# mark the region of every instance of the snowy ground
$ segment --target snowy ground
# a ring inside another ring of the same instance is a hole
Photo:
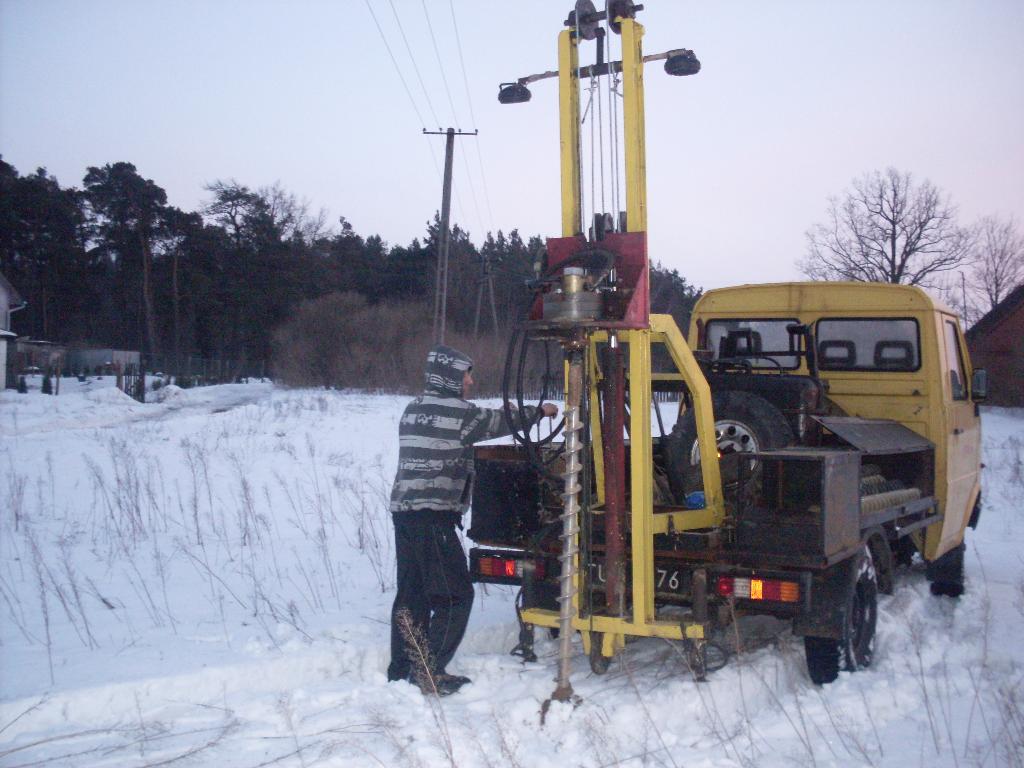
[[[397,420],[406,399],[362,394],[279,390],[266,383],[162,391],[160,401],[140,405],[104,382],[63,380],[60,397],[0,392],[0,766],[434,766],[557,766],[1022,765],[1024,760],[1024,465],[1024,412],[990,411],[984,417],[986,507],[978,530],[968,537],[968,594],[959,600],[931,597],[920,566],[904,571],[895,595],[882,598],[875,666],[816,689],[806,677],[800,641],[786,634],[765,641],[743,638],[747,649],[704,684],[692,683],[678,648],[661,640],[633,642],[605,677],[592,676],[581,653],[576,658],[573,681],[581,703],[554,706],[542,727],[539,708],[552,691],[556,645],[545,638],[538,641],[539,664],[525,665],[507,653],[517,639],[510,588],[479,588],[470,629],[451,669],[474,678],[474,684],[446,700],[427,699],[407,683],[385,683],[394,562],[386,499],[395,464]]]

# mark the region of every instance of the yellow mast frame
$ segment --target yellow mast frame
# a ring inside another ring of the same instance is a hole
[[[654,603],[654,535],[718,527],[722,523],[725,512],[709,385],[672,316],[653,314],[647,329],[617,331],[619,343],[629,346],[628,378],[630,397],[630,492],[632,616],[580,615],[580,595],[590,577],[577,568],[572,627],[582,633],[585,652],[590,653],[592,641],[599,640],[601,654],[609,658],[624,646],[626,636],[703,639],[706,627],[696,622],[658,621]],[[651,428],[652,386],[651,343],[664,343],[677,369],[676,373],[658,374],[657,379],[684,381],[691,393],[696,422],[706,505],[700,510],[672,509],[655,513],[653,501],[653,446]],[[647,222],[642,25],[632,19],[618,18],[621,23],[627,232],[646,232]],[[567,237],[583,234],[580,188],[580,118],[578,40],[573,30],[563,30],[559,36],[559,76],[562,236]],[[598,400],[597,344],[608,341],[608,331],[597,330],[589,332],[588,366],[592,445],[602,445]],[[523,610],[522,618],[527,623],[549,627],[558,627],[558,611],[534,608]],[[596,478],[598,510],[604,502],[603,452],[595,449],[593,456]]]

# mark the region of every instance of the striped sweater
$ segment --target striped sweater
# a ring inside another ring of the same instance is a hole
[[[449,348],[437,347],[428,358],[426,391],[406,407],[399,425],[399,456],[397,473],[391,495],[390,510],[394,516],[435,517],[441,520],[456,520],[468,509],[472,488],[474,443],[511,433],[502,410],[483,408],[461,398],[463,373],[473,365],[468,357]],[[528,407],[525,414],[527,423],[532,423],[539,413],[536,408]],[[448,352],[447,357],[437,353],[439,349]]]

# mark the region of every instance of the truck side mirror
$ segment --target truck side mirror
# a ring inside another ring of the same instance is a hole
[[[987,376],[987,371],[984,369],[975,369],[973,372],[971,386],[971,399],[976,402],[984,401],[988,397]]]

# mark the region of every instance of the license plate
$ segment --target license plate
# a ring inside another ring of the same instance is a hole
[[[668,568],[656,567],[654,577],[655,592],[681,592],[683,585],[683,576],[678,568]],[[605,568],[602,562],[591,563],[591,579],[593,584],[603,586],[606,582]],[[629,562],[626,566],[628,576]]]

